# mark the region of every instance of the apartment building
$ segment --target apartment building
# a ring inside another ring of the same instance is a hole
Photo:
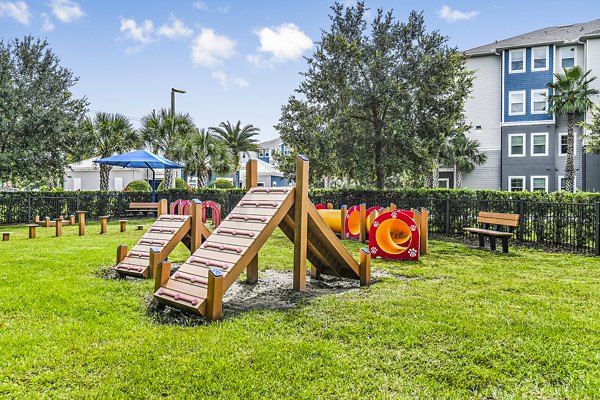
[[[546,85],[554,80],[554,73],[579,65],[585,70],[591,70],[591,76],[600,76],[600,19],[590,22],[545,28],[467,50],[468,66],[475,74],[473,91],[465,106],[466,122],[472,124],[468,137],[481,142],[481,150],[487,154],[487,162],[463,177],[463,187],[475,189],[528,190],[558,191],[565,187],[565,178],[567,126],[566,117],[556,118],[548,112],[550,105],[548,99],[552,94]],[[575,127],[575,184],[578,190],[600,191],[600,157],[585,153],[582,141],[582,128]],[[592,85],[600,90],[600,77]]]

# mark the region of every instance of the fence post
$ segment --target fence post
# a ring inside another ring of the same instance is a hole
[[[450,235],[450,199],[448,198],[445,200],[446,204],[446,210],[445,215],[446,221],[445,219],[446,225],[446,235]]]
[[[519,222],[517,235],[517,239],[520,241],[524,240],[523,239],[523,234],[525,226],[524,220],[525,220],[524,216],[525,210],[525,201],[521,199],[519,203]]]
[[[597,201],[596,204],[596,255],[600,257],[600,202]]]

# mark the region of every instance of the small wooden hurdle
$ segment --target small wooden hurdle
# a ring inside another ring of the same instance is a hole
[[[58,237],[62,236],[62,230],[63,220],[62,218],[58,218],[54,221],[55,225],[55,236]]]
[[[33,239],[36,238],[37,234],[36,233],[36,228],[39,226],[36,224],[28,224],[27,227],[28,227],[29,239]]]
[[[2,241],[9,241],[10,237],[10,232],[2,232]]]
[[[86,211],[77,211],[78,216],[79,232],[79,236],[84,236],[85,234],[85,217]]]
[[[119,220],[120,228],[120,232],[126,232],[126,230],[127,220]]]

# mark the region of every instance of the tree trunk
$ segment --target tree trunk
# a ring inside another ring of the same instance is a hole
[[[568,129],[567,142],[567,157],[565,171],[565,179],[566,191],[570,192],[574,192],[574,180],[575,176],[574,163],[574,123],[575,113],[567,113],[568,121],[567,125]]]
[[[47,186],[49,191],[50,190],[54,189],[55,183],[54,177],[48,177],[47,182]]]
[[[110,172],[112,168],[111,166],[105,164],[101,164],[100,167],[100,191],[108,191],[109,189],[109,182]]]
[[[382,158],[383,144],[381,138],[382,138],[383,128],[380,124],[375,124],[376,138],[374,145],[374,160],[375,176],[376,180],[375,184],[377,189],[384,189],[385,179],[385,174],[384,167],[380,164],[382,164]]]
[[[456,185],[456,189],[461,189],[462,187],[462,171],[458,170],[456,170],[455,180]]]
[[[439,166],[436,164],[433,169],[432,172],[432,179],[431,186],[434,190],[435,189],[439,188]]]
[[[164,172],[164,178],[163,189],[165,190],[169,189],[173,186],[172,183],[173,181],[172,176],[172,172],[174,172],[170,169],[165,169]]]

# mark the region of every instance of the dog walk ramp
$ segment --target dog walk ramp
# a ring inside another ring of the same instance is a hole
[[[185,241],[185,237],[191,235],[192,216],[188,215],[161,215],[142,237],[116,266],[115,269],[120,277],[129,276],[141,278],[151,278],[153,275],[153,266],[166,259],[173,250],[180,242]],[[151,251],[154,247],[155,254],[151,255]]]
[[[208,238],[178,270],[156,290],[154,295],[157,300],[175,307],[206,316],[207,297],[219,298],[223,296],[209,296],[209,272],[212,268],[222,279],[222,286],[218,289],[224,293],[236,280],[252,260],[291,208],[294,200],[294,188],[261,188],[257,187],[250,190]]]

